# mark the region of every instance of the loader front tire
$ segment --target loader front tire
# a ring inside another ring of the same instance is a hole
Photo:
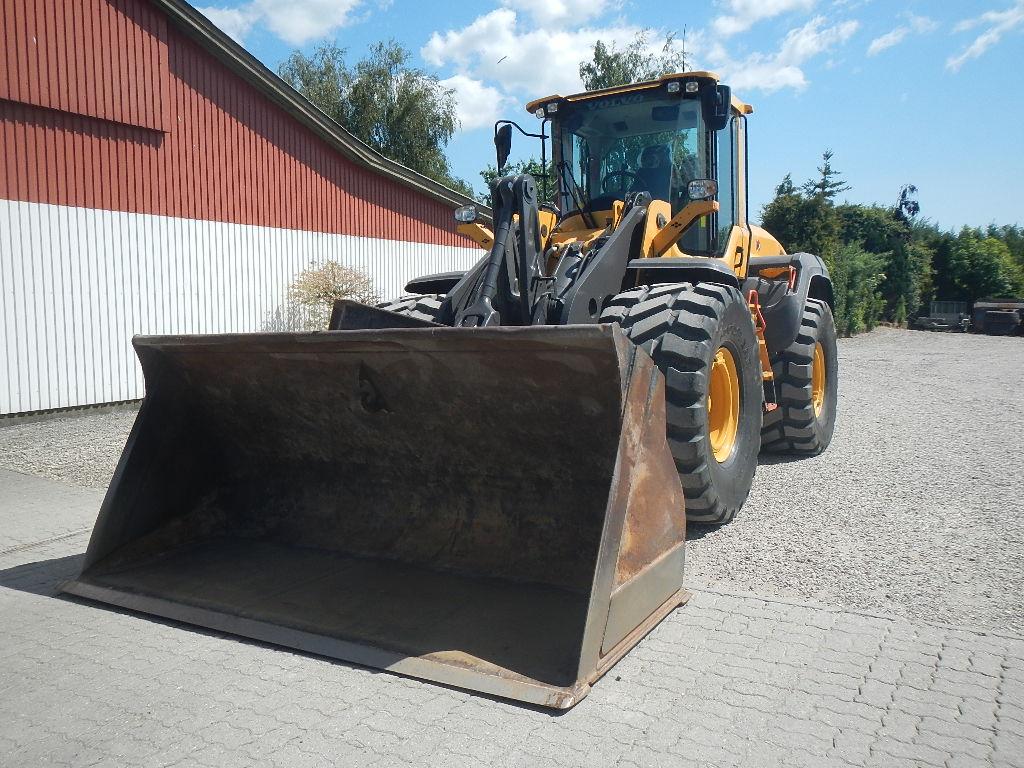
[[[837,405],[838,362],[835,324],[830,307],[823,301],[807,299],[797,339],[772,362],[779,408],[765,414],[762,430],[762,447],[766,452],[811,455],[821,454],[831,442],[835,424]]]
[[[436,322],[442,305],[443,297],[435,294],[408,294],[396,300],[381,303],[377,305],[378,308],[432,322]]]
[[[601,323],[617,323],[632,341],[646,349],[665,376],[666,394],[667,439],[684,489],[687,519],[692,522],[718,524],[730,521],[746,500],[751,487],[760,446],[763,392],[757,342],[748,304],[736,288],[712,283],[649,285],[616,295],[602,312]]]

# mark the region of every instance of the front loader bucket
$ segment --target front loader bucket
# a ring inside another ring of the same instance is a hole
[[[433,681],[551,707],[570,708],[607,669],[683,599],[684,501],[665,435],[663,378],[647,355],[610,326],[460,329],[443,327],[285,334],[137,338],[134,343],[145,373],[147,394],[99,514],[79,579],[64,586],[66,592],[125,608]]]

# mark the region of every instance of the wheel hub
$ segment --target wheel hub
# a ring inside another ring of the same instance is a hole
[[[709,436],[713,455],[720,464],[725,461],[734,453],[738,431],[740,400],[740,386],[736,362],[731,352],[726,347],[720,347],[716,352],[711,367],[707,401]]]
[[[811,399],[814,412],[816,417],[820,416],[824,404],[826,384],[826,371],[824,351],[821,342],[816,342],[814,350],[812,365]]]

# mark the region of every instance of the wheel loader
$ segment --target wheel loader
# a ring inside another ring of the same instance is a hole
[[[820,257],[787,253],[769,233],[749,222],[747,207],[747,118],[753,111],[711,72],[686,72],[628,86],[537,100],[526,106],[541,126],[532,132],[509,120],[494,126],[499,174],[509,157],[513,129],[539,140],[545,167],[549,142],[554,184],[525,175],[502,176],[492,186],[490,218],[472,205],[455,211],[458,230],[482,246],[480,262],[466,272],[424,276],[408,283],[409,296],[379,307],[336,302],[328,330],[310,333],[137,337],[133,341],[146,378],[146,396],[100,511],[79,578],[63,586],[71,594],[128,609],[431,681],[554,708],[573,707],[608,669],[687,596],[682,586],[686,521],[719,524],[731,521],[748,496],[760,450],[816,455],[829,445],[834,427],[838,373],[830,278]]]

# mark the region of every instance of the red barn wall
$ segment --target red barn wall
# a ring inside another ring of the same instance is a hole
[[[405,282],[418,274],[469,267],[481,254],[453,229],[450,204],[351,160],[181,30],[149,0],[0,0],[0,225],[9,235],[0,239],[0,380],[0,414],[141,397],[142,383],[128,342],[134,333],[249,331],[269,327],[280,317],[289,281],[302,269],[330,258],[368,271],[383,298],[399,294]]]

